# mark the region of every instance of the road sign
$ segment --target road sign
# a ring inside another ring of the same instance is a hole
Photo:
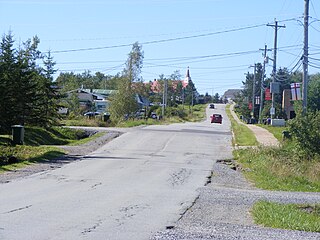
[[[270,111],[270,115],[275,115],[275,108],[272,108],[271,106]]]

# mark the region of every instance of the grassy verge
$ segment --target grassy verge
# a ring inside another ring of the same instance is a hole
[[[117,124],[116,123],[116,127],[134,127],[144,125],[154,125],[167,124],[185,122],[198,122],[204,120],[206,117],[206,111],[205,111],[207,104],[202,104],[204,105],[196,105],[192,107],[186,106],[179,106],[175,108],[168,108],[167,110],[167,114],[164,119],[159,120],[151,119],[152,118],[144,119],[133,119],[135,120],[130,119],[125,121],[122,121]]]
[[[69,126],[79,126],[96,127],[107,127],[111,126],[110,123],[105,122],[97,118],[98,119],[90,118],[92,119],[85,117],[80,117],[76,119],[62,120],[61,123],[62,125]]]
[[[236,121],[231,114],[230,110],[230,106],[229,104],[226,108],[226,112],[229,119],[230,119],[231,123],[232,130],[234,134],[233,143],[234,145],[243,146],[256,146],[258,143],[255,136],[251,130],[244,125],[242,124],[237,123]]]
[[[235,150],[234,155],[235,159],[241,164],[244,169],[248,169],[248,171],[244,171],[244,175],[259,188],[271,190],[292,191],[320,192],[320,160],[316,159],[312,161],[304,161],[294,154],[294,146],[288,144],[278,148],[268,148],[262,147],[257,149]]]
[[[252,214],[256,222],[265,226],[275,228],[288,229],[295,230],[316,232],[320,232],[320,204],[310,205],[282,204],[264,201],[260,201],[255,204],[252,210]]]
[[[36,162],[49,160],[55,158],[59,156],[64,155],[64,151],[60,149],[55,147],[39,146],[30,146],[20,145],[15,147],[7,146],[0,146],[0,153],[1,157],[8,156],[13,156],[17,159],[14,163],[2,165],[0,165],[0,173],[4,171],[13,171],[13,170],[18,168],[22,168],[28,165],[32,164]]]
[[[296,150],[294,141],[286,141],[279,147],[267,147],[251,148],[243,150],[235,150],[233,154],[235,158],[245,171],[243,171],[246,178],[260,188],[268,190],[290,191],[313,192],[320,192],[320,157],[310,160],[304,159]],[[269,227],[296,230],[320,232],[320,204],[313,205],[282,204],[260,201],[253,206],[252,214],[256,223]],[[282,132],[287,129],[284,127],[276,127],[264,125],[258,125],[270,131],[279,141],[282,141]],[[236,140],[241,132],[237,130],[238,126],[231,121]],[[229,115],[230,119],[234,119]]]
[[[25,145],[21,145],[11,146],[11,135],[4,135],[0,136],[0,171],[9,171],[18,168],[22,168],[25,166],[36,162],[43,161],[55,158],[64,154],[63,150],[47,145],[77,145],[85,143],[101,136],[106,133],[100,133],[87,137],[85,131],[67,128],[55,127],[48,129],[33,127],[25,127]]]

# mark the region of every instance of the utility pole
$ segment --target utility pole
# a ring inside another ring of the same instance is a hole
[[[309,11],[309,0],[305,0],[304,19],[304,45],[303,64],[303,115],[305,115],[307,110],[307,98],[308,78],[308,39]]]
[[[260,98],[259,115],[259,123],[262,123],[262,114],[264,99],[264,92],[265,88],[263,86],[265,71],[265,67],[267,58],[266,53],[267,55],[267,46],[265,43],[265,48],[262,50],[264,50],[263,59],[264,59],[263,62],[263,66],[260,83]]]
[[[163,95],[162,98],[163,96],[162,103],[162,117],[164,118],[165,109],[167,102],[167,81],[166,79],[162,80],[164,81],[163,91]]]
[[[275,20],[275,24],[267,24],[267,26],[269,26],[274,27],[275,31],[274,42],[274,48],[273,63],[273,69],[272,74],[273,72],[273,78],[272,83],[274,84],[276,81],[276,70],[277,46],[277,38],[278,28],[285,28],[285,25],[278,25],[278,21]],[[272,105],[270,110],[271,118],[274,118],[275,112],[275,96],[274,89],[270,88],[272,95]]]
[[[255,98],[255,92],[256,76],[256,64],[255,62],[254,66],[250,66],[253,67],[254,67],[254,72],[253,85],[252,100],[252,109],[251,114],[254,119],[254,114]]]

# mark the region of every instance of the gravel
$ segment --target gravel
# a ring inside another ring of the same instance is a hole
[[[55,146],[66,150],[67,154],[56,159],[51,160],[37,163],[29,165],[26,167],[21,169],[17,169],[13,171],[7,172],[0,174],[0,183],[7,183],[14,179],[28,176],[37,173],[54,169],[60,168],[65,164],[76,161],[80,161],[82,158],[96,150],[100,147],[106,143],[119,136],[122,133],[115,131],[105,131],[104,135],[84,144],[76,146]],[[93,134],[99,131],[92,131]]]
[[[299,231],[295,231],[267,228],[260,226],[254,224],[250,214],[250,210],[254,203],[259,200],[265,200],[282,203],[320,203],[320,193],[287,192],[275,191],[266,191],[255,188],[253,185],[247,182],[239,171],[235,171],[225,164],[216,163],[213,168],[213,174],[210,183],[199,189],[199,196],[194,205],[189,208],[177,222],[174,228],[165,230],[157,233],[150,239],[155,240],[178,240],[183,239],[187,240],[208,239],[235,240],[233,239],[246,240],[262,240],[298,240],[305,239],[320,240],[320,233]]]

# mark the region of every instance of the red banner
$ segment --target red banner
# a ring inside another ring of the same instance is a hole
[[[248,106],[250,111],[251,109],[252,111],[252,103],[250,102]]]
[[[270,90],[268,87],[265,91],[265,100],[272,100]]]

